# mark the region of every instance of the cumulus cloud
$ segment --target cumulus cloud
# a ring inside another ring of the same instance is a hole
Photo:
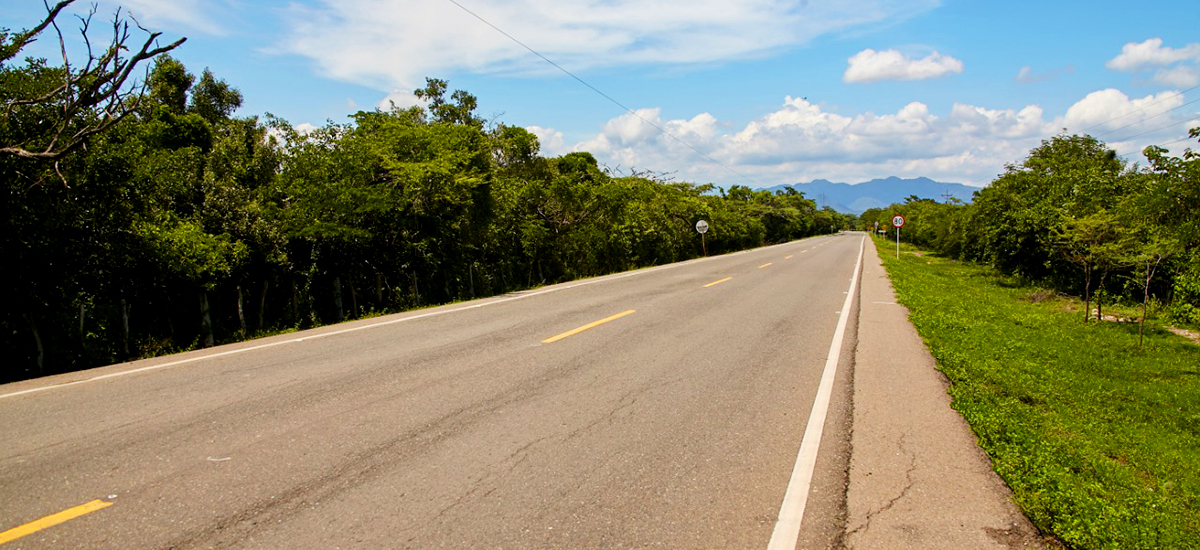
[[[897,50],[878,51],[867,48],[848,59],[848,67],[843,76],[843,81],[850,83],[862,83],[886,80],[922,80],[940,77],[948,73],[961,73],[963,69],[963,62],[953,57],[934,51],[922,59],[913,59]]]
[[[893,113],[845,115],[830,111],[801,98],[787,97],[781,106],[740,127],[729,127],[707,112],[688,119],[663,120],[658,109],[639,109],[637,115],[682,137],[702,155],[659,132],[638,117],[628,113],[610,120],[598,134],[575,144],[572,149],[590,151],[606,165],[676,172],[678,178],[696,182],[741,183],[765,186],[816,178],[856,182],[881,176],[925,176],[982,185],[994,178],[1007,162],[1018,160],[1041,139],[1054,134],[1058,123],[1046,120],[1041,109],[1032,105],[1020,110],[989,109],[967,105],[955,105],[947,115],[937,115],[921,102],[912,102]],[[756,181],[747,182],[737,174],[744,174]]]
[[[377,108],[384,111],[389,111],[394,107],[400,109],[405,109],[416,106],[424,107],[428,105],[428,102],[416,96],[411,90],[399,89],[395,89],[385,97],[378,103]]]
[[[1073,132],[1085,132],[1104,140],[1120,154],[1139,154],[1147,145],[1167,143],[1185,137],[1188,129],[1200,126],[1200,119],[1194,111],[1179,108],[1185,104],[1185,96],[1179,93],[1168,91],[1139,98],[1131,98],[1117,89],[1107,89],[1091,93],[1068,109],[1062,124]]]
[[[663,119],[658,108],[645,108],[610,119],[596,135],[567,145],[561,150],[587,150],[608,166],[673,172],[682,180],[726,185],[734,183],[768,186],[818,178],[854,182],[883,176],[924,177],[984,186],[1004,171],[1005,164],[1021,161],[1034,146],[1066,129],[1071,132],[1087,131],[1109,142],[1120,154],[1137,154],[1147,145],[1176,140],[1186,128],[1200,125],[1195,116],[1172,109],[1184,100],[1172,91],[1134,99],[1117,90],[1102,90],[1087,95],[1062,114],[1051,116],[1036,104],[1017,109],[997,109],[958,102],[946,112],[935,112],[922,102],[912,102],[891,113],[840,114],[801,98],[786,97],[780,106],[740,126],[722,122],[708,112],[682,119]],[[654,129],[651,123],[673,132],[703,155]],[[1124,113],[1129,117],[1111,121]]]
[[[563,133],[552,128],[546,128],[538,126],[528,126],[524,129],[537,136],[540,148],[540,155],[548,157],[561,156],[572,151],[571,149],[565,146],[565,141]]]
[[[1152,38],[1140,43],[1128,43],[1123,46],[1121,53],[1106,63],[1107,68],[1129,72],[1141,72],[1154,71],[1153,81],[1170,86],[1189,87],[1200,84],[1200,72],[1195,65],[1200,62],[1200,43],[1188,44],[1180,48],[1165,47],[1161,38]]]
[[[1124,71],[1136,71],[1148,66],[1163,66],[1186,60],[1200,60],[1200,43],[1194,43],[1178,49],[1163,46],[1162,38],[1153,38],[1140,43],[1129,43],[1123,46],[1121,53],[1106,63],[1106,66],[1112,69]]]
[[[1165,85],[1183,88],[1189,88],[1200,84],[1200,69],[1189,66],[1178,66],[1167,69],[1156,71],[1154,78],[1155,81]]]
[[[574,70],[613,66],[709,63],[762,56],[805,43],[819,36],[863,25],[906,17],[937,7],[938,0],[851,0],[840,2],[810,2],[806,0],[608,0],[500,0],[468,5],[476,14],[567,69]],[[388,90],[414,87],[424,76],[457,72],[528,75],[554,71],[545,62],[450,2],[422,2],[414,0],[308,0],[292,2],[282,9],[287,31],[277,50],[310,58],[325,76]]]

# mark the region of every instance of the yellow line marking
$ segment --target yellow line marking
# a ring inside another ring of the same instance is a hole
[[[772,265],[772,262],[769,262],[762,265],[758,266],[759,269],[765,268],[766,267]]]
[[[633,314],[637,310],[628,310],[617,314],[582,326],[541,341],[544,344],[548,344],[576,334],[614,320]]]
[[[87,503],[53,514],[32,522],[19,526],[0,533],[0,545],[62,523],[83,515],[99,510],[112,505],[112,503],[100,500],[94,500]]]
[[[794,255],[789,255],[784,257],[785,260],[790,259],[794,257]]]
[[[732,279],[732,277],[725,277],[725,278],[709,283],[703,286],[703,288],[708,288],[724,282],[726,282]]]

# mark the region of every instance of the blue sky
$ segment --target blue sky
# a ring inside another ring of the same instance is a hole
[[[394,103],[413,105],[412,91],[431,75],[478,96],[481,116],[536,132],[546,156],[587,149],[609,168],[671,172],[680,180],[761,187],[821,178],[852,183],[891,175],[984,185],[1043,140],[1066,129],[1096,135],[1135,162],[1146,145],[1168,143],[1174,153],[1195,142],[1183,140],[1188,128],[1200,125],[1200,72],[1200,13],[1192,0],[1132,4],[1112,1],[848,0],[828,3],[817,0],[454,0],[637,112],[634,117],[533,55],[448,0],[127,0],[98,2],[98,19],[108,18],[119,4],[168,41],[184,35],[189,41],[174,53],[194,74],[208,68],[244,93],[242,117],[272,113],[301,127],[346,121],[348,113]],[[16,30],[34,25],[46,11],[41,0],[8,0],[0,25]],[[57,45],[48,36],[28,51],[54,60]],[[690,146],[662,134],[646,121],[666,129]],[[70,9],[83,14],[91,5],[81,1]],[[69,36],[78,24],[63,18]]]

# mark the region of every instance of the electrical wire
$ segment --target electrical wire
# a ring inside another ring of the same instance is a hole
[[[640,120],[701,156],[720,166],[729,172],[760,187],[763,186],[752,178],[743,174],[710,156],[658,125],[643,117],[638,113],[574,74],[469,9],[455,0],[446,0],[493,29],[512,41],[578,82]]]
[[[1190,91],[1200,88],[1200,85],[1195,85],[1185,90],[1178,92],[1174,95],[1163,98],[1148,105],[1139,108],[1084,129],[1081,133],[1086,133],[1094,129],[1138,112],[1147,109],[1165,101],[1172,99],[1177,96],[1182,96]]]
[[[1174,108],[1168,109],[1160,113],[1108,131],[1097,135],[1094,137],[1098,137],[1113,133],[1123,129],[1131,127],[1162,116],[1179,109],[1200,101],[1200,99],[1195,99],[1191,101],[1180,105]]]
[[[1125,142],[1147,134],[1153,133],[1186,123],[1191,122],[1190,120],[1181,120],[1161,127],[1139,133],[1116,141],[1119,142]]]
[[[1190,136],[1187,136],[1168,142],[1156,145],[1159,147],[1163,147],[1184,141],[1188,141],[1194,138]]]

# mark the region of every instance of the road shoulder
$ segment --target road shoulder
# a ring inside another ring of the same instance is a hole
[[[853,411],[845,545],[849,549],[930,548],[1043,548],[1036,530],[1013,502],[1011,491],[994,471],[965,420],[950,407],[947,382],[908,318],[909,310],[896,302],[894,291],[870,238],[864,261],[853,385]]]

